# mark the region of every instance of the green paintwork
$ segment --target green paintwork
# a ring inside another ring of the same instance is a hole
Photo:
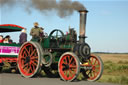
[[[50,44],[49,40],[50,42],[49,36],[48,38],[44,38],[43,45],[44,48],[49,48],[50,46]]]
[[[71,48],[73,46],[69,44],[70,45],[63,45],[62,48]]]
[[[0,57],[7,57],[14,58],[19,56],[17,55],[0,55]]]
[[[70,34],[68,34],[65,36],[67,41],[70,40],[70,36],[71,38]]]
[[[57,63],[58,62],[60,58],[63,53],[60,51],[61,52],[56,52],[52,53],[53,59],[53,63]]]
[[[74,44],[71,40],[71,35],[70,34],[64,35],[64,33],[62,33],[63,35],[63,36],[56,39],[56,36],[52,35],[53,32],[57,30],[53,30],[48,37],[46,37],[42,38],[42,42],[41,40],[40,43],[38,39],[31,39],[31,41],[36,42],[38,42],[39,43],[41,48],[43,48],[43,50],[46,50],[44,52],[49,50],[50,49],[53,51],[51,53],[53,58],[52,59],[52,63],[58,63],[59,60],[62,54],[66,52],[67,49],[69,49],[73,48]],[[47,62],[50,58],[49,56],[42,56],[44,57]],[[69,50],[67,51],[71,51],[73,50]],[[63,31],[59,31],[61,32]]]
[[[7,26],[5,27],[6,26],[1,26],[0,28],[7,29],[7,30],[10,29],[15,31],[16,30],[22,31],[21,30],[23,29],[16,27]]]
[[[0,33],[7,32],[13,32],[20,31],[25,28],[17,25],[11,24],[3,24],[1,25],[0,26]]]
[[[13,44],[5,43],[0,43],[0,46],[9,46],[20,47],[22,45],[18,44],[12,43]]]

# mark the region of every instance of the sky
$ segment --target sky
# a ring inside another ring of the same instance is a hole
[[[92,53],[93,52],[119,52],[121,53],[128,52],[128,0],[84,0],[76,0],[74,1],[78,1],[84,5],[88,11],[89,11],[87,15],[86,34],[87,37],[85,41],[90,45]],[[61,29],[65,34],[68,30],[69,26],[75,29],[76,30],[78,35],[79,35],[79,14],[77,11],[75,12],[70,16],[64,17],[66,18],[61,18],[57,16],[55,11],[52,10],[48,12],[46,14],[34,9],[30,12],[28,12],[23,8],[23,4],[21,5],[17,5],[10,8],[6,6],[0,7],[0,24],[14,24],[22,26],[26,28],[27,28],[28,40],[28,42],[31,38],[31,36],[29,34],[34,22],[38,22],[41,28],[42,27],[43,27],[45,32],[49,34],[52,30],[57,29]],[[18,43],[20,32],[16,32],[14,33],[4,33],[1,35],[11,35],[12,39]]]

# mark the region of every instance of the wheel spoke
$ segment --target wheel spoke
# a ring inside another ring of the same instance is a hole
[[[30,73],[30,67],[27,69],[27,73]]]
[[[94,66],[100,66],[98,62],[97,64],[93,65]]]
[[[38,56],[37,52],[36,54],[35,52],[34,56]]]
[[[67,63],[63,61],[63,64],[66,65]]]
[[[29,56],[31,55],[31,47],[28,48]]]
[[[33,46],[31,44],[31,48],[30,46],[31,49],[31,52],[33,52]]]
[[[24,60],[21,60],[21,64],[24,65]]]
[[[94,65],[95,65],[97,60],[95,59]]]
[[[70,56],[66,57],[68,58],[68,61],[70,65]]]
[[[26,59],[26,58],[22,56],[22,57],[19,58],[21,59]]]
[[[25,50],[23,53],[23,57],[28,56]]]
[[[23,64],[23,69],[25,69],[28,65],[28,64],[27,62],[24,66]]]
[[[70,68],[76,68],[76,66],[70,65]]]
[[[94,68],[98,70],[101,68],[99,67]]]
[[[91,58],[92,60],[91,61],[91,65],[93,65],[93,58]]]
[[[64,59],[65,64],[68,64],[66,57]]]
[[[30,71],[33,72],[31,64],[28,66],[30,67]]]
[[[66,59],[68,65],[69,63],[68,56],[66,56]]]
[[[30,56],[32,56],[36,51],[36,49],[34,49],[34,52],[33,50]]]
[[[37,62],[39,61],[35,59],[33,59],[30,61]]]
[[[33,63],[31,64],[33,68],[33,70],[35,70],[35,67]]]
[[[32,55],[31,60],[36,59],[34,60],[38,60],[39,59],[35,56],[33,56]]]
[[[73,74],[73,73],[71,69],[70,68],[69,72],[72,76]]]
[[[65,73],[63,74],[67,76],[67,70],[62,71]]]
[[[25,50],[28,54],[29,56],[30,54],[27,48],[25,46]]]
[[[72,66],[75,66],[76,64],[75,60],[72,64]]]
[[[72,56],[69,63],[70,64],[71,64],[73,59]]]
[[[36,66],[38,66],[36,65],[38,64],[33,61],[31,61],[32,64]]]

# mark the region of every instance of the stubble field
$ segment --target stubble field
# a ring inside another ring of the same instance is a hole
[[[104,71],[102,76],[99,81],[100,82],[106,82],[117,83],[123,85],[128,85],[128,54],[120,54],[114,53],[116,54],[108,53],[105,54],[101,53],[94,53],[94,55],[100,56],[103,61],[104,65]]]

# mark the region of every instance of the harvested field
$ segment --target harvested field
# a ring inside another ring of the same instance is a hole
[[[100,82],[108,82],[115,83],[123,85],[128,85],[128,54],[111,54],[107,53],[109,54],[105,53],[107,54],[99,53],[95,53],[92,55],[96,55],[101,57],[103,61],[104,65],[104,71],[102,76],[99,81]]]
[[[100,56],[102,58],[103,62],[112,61],[113,63],[117,63],[121,61],[124,62],[128,62],[128,54],[104,54],[100,53],[102,54],[98,53],[94,53],[94,55]]]

